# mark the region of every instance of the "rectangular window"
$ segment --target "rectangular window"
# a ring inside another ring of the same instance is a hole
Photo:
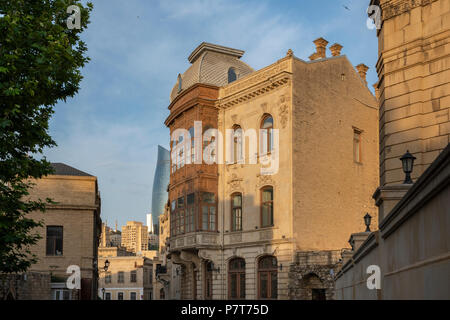
[[[216,229],[216,209],[215,194],[213,193],[207,192],[203,192],[201,196],[202,204],[202,220],[201,222],[202,230],[209,231],[215,231]]]
[[[119,292],[118,295],[118,300],[123,300],[123,292]]]
[[[118,283],[124,283],[124,273],[123,271],[119,271],[118,274]]]
[[[261,202],[261,226],[264,227],[268,227],[273,226],[273,191],[272,187],[267,187],[263,189],[262,188],[261,197],[262,197]]]
[[[353,142],[353,151],[354,161],[358,163],[362,163],[361,144],[361,131],[357,129],[354,129]]]
[[[130,292],[130,300],[136,300],[136,292]]]
[[[131,271],[130,274],[130,282],[134,283],[137,282],[137,273],[134,269],[134,271]]]
[[[105,292],[105,300],[111,300],[111,293],[109,292]]]
[[[49,256],[59,256],[63,255],[63,227],[61,226],[47,226],[46,235],[46,255]]]
[[[110,274],[106,274],[105,277],[105,283],[111,283],[111,274],[109,273]]]
[[[242,229],[242,198],[241,194],[236,194],[232,196],[232,214],[231,219],[232,223],[231,228],[232,231],[241,231]]]

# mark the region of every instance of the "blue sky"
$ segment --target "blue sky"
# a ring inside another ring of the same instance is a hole
[[[194,48],[203,41],[245,50],[243,60],[255,69],[259,69],[285,56],[287,50],[291,48],[296,56],[306,60],[316,50],[312,40],[322,36],[332,44],[337,42],[343,45],[342,54],[346,54],[354,66],[362,62],[370,67],[368,74],[369,87],[377,81],[375,66],[377,59],[377,40],[375,30],[369,30],[366,26],[368,0],[235,1],[231,0],[156,1],[146,0],[93,0],[94,8],[91,18],[91,23],[83,35],[91,61],[82,71],[84,77],[78,95],[57,105],[50,126],[50,132],[59,146],[44,152],[50,162],[62,162],[97,176],[102,199],[102,219],[112,226],[117,218],[120,227],[128,220],[145,221],[145,215],[150,212],[152,187],[158,143],[167,148],[169,144],[169,131],[163,124],[168,115],[169,95],[179,73],[183,73],[189,66],[187,58]]]

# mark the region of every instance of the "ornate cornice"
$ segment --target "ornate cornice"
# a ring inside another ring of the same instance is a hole
[[[392,0],[381,3],[382,15],[382,20],[386,20],[396,16],[400,15],[413,9],[420,6],[424,6],[428,5],[438,0]]]
[[[220,89],[219,94],[219,106],[226,108],[231,106],[251,99],[277,88],[290,82],[292,76],[291,57],[287,57],[278,61],[274,64],[249,75],[244,78],[226,86]]]

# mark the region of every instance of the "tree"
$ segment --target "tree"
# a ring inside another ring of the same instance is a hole
[[[42,225],[42,221],[35,221],[27,217],[28,213],[38,210],[44,212],[50,199],[32,201],[27,198],[34,179],[38,179],[52,172],[51,164],[42,155],[44,148],[57,145],[49,134],[49,120],[54,111],[53,109],[57,102],[74,96],[78,91],[82,77],[80,69],[90,60],[86,55],[87,47],[79,37],[89,23],[89,15],[93,7],[90,2],[83,6],[80,1],[60,0],[0,0],[0,272],[5,274],[23,272],[36,262],[36,256],[31,253],[30,246],[34,245],[40,237],[33,229]],[[67,13],[67,8],[71,5],[77,5],[80,10],[80,28],[74,28],[67,21],[73,12]]]

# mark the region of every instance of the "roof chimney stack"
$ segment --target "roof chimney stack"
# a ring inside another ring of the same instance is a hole
[[[330,50],[333,57],[335,56],[339,56],[341,53],[340,54],[342,47],[343,49],[343,46],[337,43],[336,43],[331,46],[330,45]]]
[[[367,86],[367,84],[366,75],[369,68],[364,64],[360,63],[362,64],[357,65],[356,68],[361,78],[361,80],[362,78]]]
[[[321,37],[313,41],[316,46],[316,50],[317,56],[318,59],[325,58],[326,58],[326,47],[328,43],[328,41],[327,41]]]

